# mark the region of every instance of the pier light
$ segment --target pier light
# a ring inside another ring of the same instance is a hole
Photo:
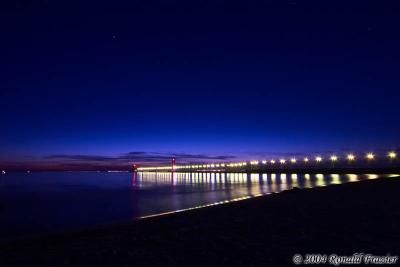
[[[259,161],[253,160],[255,161],[250,161],[250,164],[253,165],[258,165],[259,163]]]
[[[388,153],[388,157],[391,159],[395,159],[397,156],[396,152],[392,151]]]
[[[322,162],[322,157],[318,156],[315,158],[315,161],[319,163],[320,162]]]
[[[266,160],[262,160],[262,164],[267,164],[267,161]]]
[[[270,162],[271,164],[275,164],[276,162],[276,161],[272,159]]]
[[[225,167],[225,164],[223,163],[220,164],[221,167]]]
[[[309,162],[309,158],[305,157],[304,160],[305,163]]]
[[[330,158],[330,159],[332,162],[336,162],[338,159],[339,158],[335,155],[332,155]]]
[[[242,165],[245,166],[248,164],[246,162],[242,162]]]
[[[211,168],[214,168],[216,166],[213,164],[211,164]]]
[[[366,158],[369,160],[373,160],[375,157],[375,155],[371,152],[369,153],[367,153]]]
[[[296,158],[293,158],[289,161],[292,163],[296,163],[297,162]]]
[[[216,164],[216,167],[219,168],[220,166],[220,164]]]
[[[285,164],[286,162],[286,160],[284,159],[280,159],[280,161],[278,161],[282,164]]]
[[[210,168],[210,165],[208,164],[207,163],[206,168]]]
[[[355,159],[355,155],[353,154],[349,154],[348,153],[347,158],[349,161],[354,161]]]

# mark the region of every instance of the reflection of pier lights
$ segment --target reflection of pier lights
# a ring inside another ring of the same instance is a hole
[[[339,184],[341,183],[340,179],[340,175],[338,174],[331,174],[331,182],[329,183],[334,184]]]
[[[325,177],[324,179],[324,174],[317,174],[315,175],[316,181],[316,185],[319,186],[325,186],[325,180],[324,182]]]
[[[298,175],[296,174],[291,174],[290,179],[292,184],[297,186],[298,184]]]

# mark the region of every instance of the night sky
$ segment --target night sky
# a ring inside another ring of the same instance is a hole
[[[87,1],[16,1],[0,5],[1,40],[0,45],[0,121],[0,168],[36,168],[89,169],[95,166],[126,166],[131,162],[148,165],[168,162],[173,154],[179,162],[210,161],[261,158],[277,155],[290,155],[352,151],[385,151],[398,148],[400,141],[399,107],[400,91],[400,5],[393,1],[210,1],[204,2],[184,1],[110,1],[106,4]]]

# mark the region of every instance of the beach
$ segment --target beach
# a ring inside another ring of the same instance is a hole
[[[309,189],[297,189],[226,204],[144,219],[125,224],[113,225],[90,230],[51,235],[24,240],[6,241],[0,243],[0,266],[240,266],[274,266],[293,265],[292,258],[294,254],[324,254],[351,255],[355,253],[370,253],[376,255],[399,255],[400,226],[400,178],[393,177],[376,179]]]

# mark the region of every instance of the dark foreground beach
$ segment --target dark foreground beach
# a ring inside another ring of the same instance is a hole
[[[49,236],[37,239],[4,242],[0,244],[0,266],[233,266],[274,266],[293,265],[292,258],[295,253],[304,254],[308,253],[350,255],[357,253],[370,253],[376,255],[400,255],[400,178],[384,178],[319,188],[289,191],[228,204],[146,219],[127,224],[80,232]]]

